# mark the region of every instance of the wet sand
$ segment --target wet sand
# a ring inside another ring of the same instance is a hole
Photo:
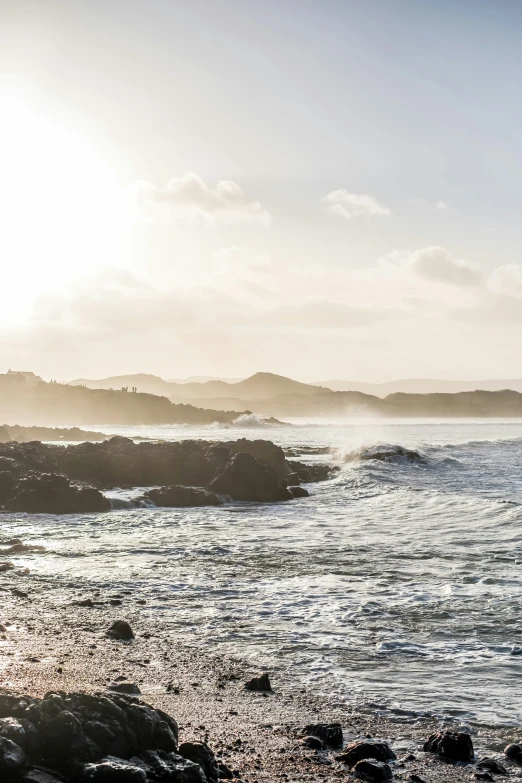
[[[300,732],[306,724],[339,721],[343,725],[344,743],[370,737],[389,741],[399,760],[393,764],[394,778],[407,781],[415,774],[425,781],[468,781],[474,777],[474,765],[453,765],[420,750],[424,739],[438,726],[425,720],[413,722],[355,712],[350,706],[320,698],[279,672],[271,674],[273,693],[267,695],[244,690],[244,683],[259,672],[245,663],[181,644],[169,631],[168,623],[153,621],[138,590],[118,593],[107,591],[86,595],[72,584],[64,586],[52,579],[11,570],[0,574],[1,622],[6,630],[0,634],[0,687],[40,697],[52,690],[98,692],[120,677],[139,685],[143,700],[170,713],[180,723],[180,740],[206,740],[219,758],[244,782],[269,781],[346,780],[351,778],[348,768],[334,759],[338,750],[314,751],[304,748]],[[472,733],[477,757],[495,756],[506,763],[501,751],[508,742],[521,738],[512,732],[475,729]],[[137,637],[128,643],[109,639],[104,633],[115,619],[127,619]],[[90,597],[96,604],[92,607],[80,607],[77,602]],[[511,765],[511,773],[522,778],[521,768]]]

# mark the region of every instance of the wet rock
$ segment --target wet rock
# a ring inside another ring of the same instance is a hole
[[[486,772],[482,772],[478,771],[480,772],[475,772],[474,779],[484,781],[494,781],[493,777],[489,772],[485,771]]]
[[[208,783],[217,783],[219,776],[219,770],[213,753],[206,743],[194,741],[196,742],[184,742],[179,745],[178,753],[186,759],[193,762],[201,767],[206,777]]]
[[[408,779],[411,783],[425,783],[424,779],[421,778],[421,777],[414,773],[411,773]]]
[[[321,723],[319,724],[310,724],[303,729],[304,734],[316,736],[326,744],[334,747],[342,745],[343,739],[342,728],[340,723]]]
[[[357,762],[353,770],[355,778],[372,783],[381,783],[381,781],[387,781],[392,779],[392,772],[390,767],[386,762],[374,760],[362,760]]]
[[[223,498],[216,494],[200,488],[177,485],[173,485],[150,490],[143,495],[142,498],[150,501],[159,507],[183,507],[216,506],[224,504]]]
[[[4,562],[0,562],[0,573],[6,572],[15,569],[15,564],[9,561],[2,561]]]
[[[288,488],[294,498],[302,498],[307,497],[309,496],[309,492],[304,488],[300,486],[291,486]]]
[[[320,738],[312,735],[308,735],[303,738],[302,743],[306,748],[313,750],[324,750],[324,744]]]
[[[434,753],[450,761],[471,762],[474,756],[474,751],[471,736],[464,732],[457,732],[446,731],[442,732],[437,732],[431,735],[424,744],[423,749],[424,752]]]
[[[127,621],[123,620],[115,620],[110,627],[106,632],[106,635],[113,639],[124,640],[131,640],[135,638],[134,633],[130,625]]]
[[[62,783],[63,778],[55,776],[53,774],[41,769],[34,768],[27,771],[21,776],[21,783]]]
[[[126,694],[131,695],[140,695],[141,691],[137,685],[131,682],[125,681],[120,682],[114,682],[109,685],[109,689],[118,693]]]
[[[265,692],[271,692],[272,689],[268,673],[264,672],[258,676],[254,677],[245,684],[245,689],[250,691]]]
[[[93,608],[94,607],[94,603],[92,599],[91,598],[87,598],[76,602],[76,606],[77,605],[81,607]]]
[[[97,490],[92,488],[80,489],[70,485],[69,480],[60,474],[44,474],[28,476],[21,479],[13,490],[10,498],[5,505],[7,510],[19,512],[59,514],[99,512],[110,510],[110,502]]]
[[[508,759],[513,760],[518,756],[518,754],[522,753],[522,747],[518,744],[513,743],[508,745],[504,750],[505,755]]]
[[[272,502],[288,500],[293,497],[287,487],[286,482],[274,468],[266,462],[257,459],[251,454],[240,452],[233,457],[210,483],[209,487],[212,491],[229,496],[234,500],[258,502]]]
[[[296,473],[300,481],[305,483],[323,481],[332,477],[339,469],[337,466],[335,466],[324,464],[307,464],[294,460],[288,460],[288,465],[291,471]]]
[[[508,775],[507,771],[503,764],[497,760],[492,758],[484,757],[476,765],[477,769],[483,771],[487,771],[494,774],[503,775]]]
[[[16,743],[5,737],[0,737],[0,774],[7,776],[13,774],[19,771],[24,767],[26,760],[26,755],[22,748]]]
[[[351,767],[355,766],[360,761],[370,759],[383,762],[396,759],[396,755],[386,742],[361,741],[349,744],[343,749],[342,753],[336,756],[336,760],[340,761]]]

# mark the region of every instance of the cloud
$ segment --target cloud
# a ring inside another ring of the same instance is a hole
[[[131,198],[143,215],[150,219],[172,219],[172,217],[195,218],[200,217],[209,221],[254,222],[268,226],[271,219],[269,212],[263,208],[259,201],[254,201],[247,198],[239,186],[234,182],[226,180],[219,180],[215,187],[211,187],[199,176],[191,171],[181,177],[170,180],[164,188],[159,188],[148,182],[136,182],[131,189]]]
[[[322,202],[328,204],[328,210],[333,213],[347,219],[351,219],[361,216],[371,217],[378,216],[386,216],[391,214],[391,210],[385,206],[381,205],[372,195],[350,193],[345,189],[340,189],[330,193],[323,198]]]
[[[436,209],[439,211],[443,211],[447,209],[448,209],[448,204],[444,201],[439,199],[436,203]]]
[[[444,247],[432,246],[418,251],[413,254],[411,266],[414,272],[426,279],[455,286],[468,287],[480,286],[483,282],[483,276],[478,270],[466,263],[455,259]]]

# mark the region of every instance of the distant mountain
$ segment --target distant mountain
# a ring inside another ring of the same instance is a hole
[[[232,382],[221,380],[211,380],[203,382],[181,382],[167,381],[158,376],[147,374],[135,374],[116,376],[95,380],[82,378],[70,382],[71,385],[82,386],[92,389],[108,389],[137,388],[138,392],[163,395],[175,400],[184,401],[194,399],[228,398],[247,402],[254,400],[274,397],[281,394],[296,393],[308,395],[314,395],[321,392],[321,388],[311,384],[304,384],[286,377],[273,374],[260,372],[242,381]]]
[[[223,381],[227,383],[235,383],[240,382],[244,378],[221,378],[214,376],[191,376],[186,378],[168,379],[169,383],[183,384],[192,383],[205,383],[209,381],[215,381],[219,380]]]
[[[356,391],[377,396],[383,398],[390,394],[399,393],[417,394],[456,393],[480,390],[485,391],[496,391],[509,390],[522,392],[522,379],[495,379],[472,381],[461,381],[426,379],[405,379],[394,381],[378,383],[361,382],[344,380],[333,380],[317,382],[312,385],[330,388],[333,391]]]

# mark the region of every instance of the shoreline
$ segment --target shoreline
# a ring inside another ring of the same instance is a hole
[[[171,714],[180,723],[180,739],[206,741],[217,755],[243,781],[251,783],[276,780],[293,781],[327,779],[332,782],[351,779],[348,768],[334,759],[339,750],[316,751],[303,747],[301,731],[307,724],[341,722],[345,743],[370,737],[388,741],[399,759],[392,765],[395,778],[407,780],[414,774],[427,783],[469,781],[473,765],[452,765],[432,754],[421,752],[423,742],[435,729],[455,727],[425,718],[413,721],[361,711],[340,701],[319,696],[281,671],[270,673],[274,692],[268,695],[246,691],[243,685],[260,671],[245,661],[186,645],[169,633],[168,624],[146,617],[138,590],[93,590],[90,596],[72,582],[62,586],[49,577],[39,577],[16,569],[0,573],[2,612],[0,622],[6,629],[0,636],[0,688],[40,697],[51,690],[102,692],[119,677],[139,685],[142,700]],[[504,746],[518,739],[516,730],[471,728],[476,758],[486,755],[497,757],[519,778],[522,771],[502,757]],[[136,638],[128,643],[109,639],[104,633],[115,619],[128,619]],[[95,603],[92,607],[77,605],[88,597]]]

